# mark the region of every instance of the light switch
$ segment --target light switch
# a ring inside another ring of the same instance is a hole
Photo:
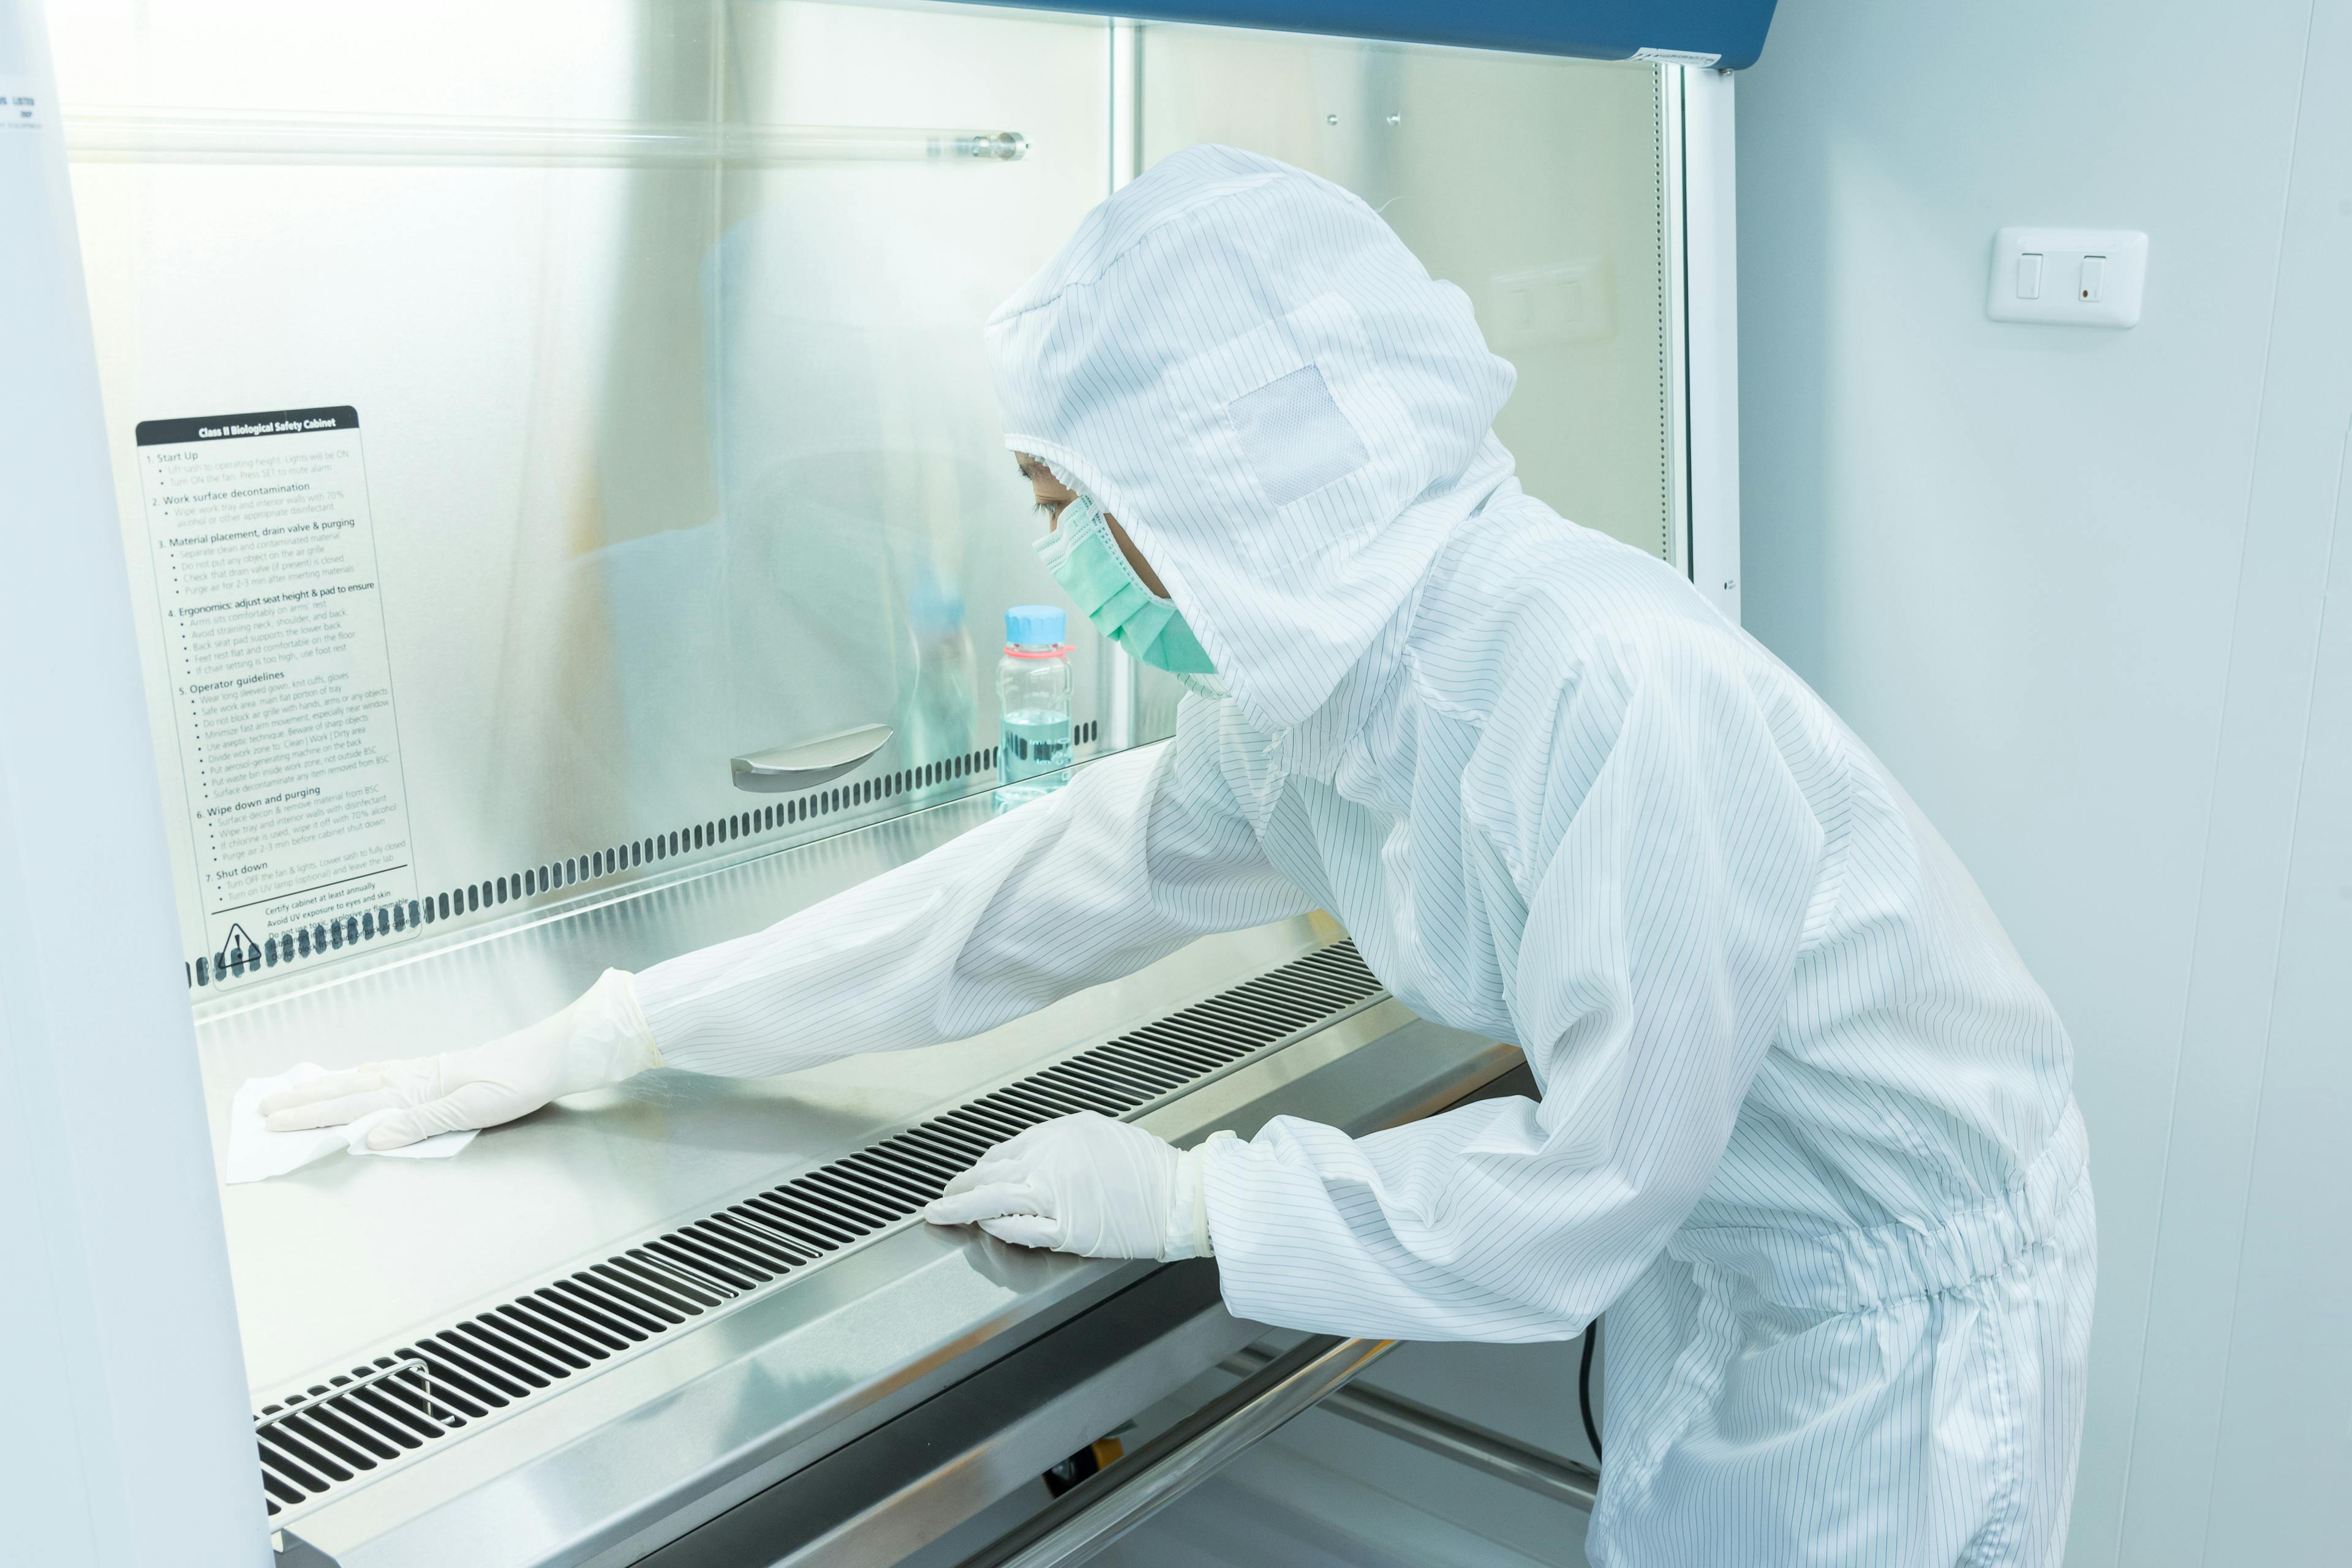
[[[2148,243],[2141,232],[2004,227],[1995,237],[1987,296],[1987,314],[1996,321],[2079,326],[2131,327],[2139,321]]]

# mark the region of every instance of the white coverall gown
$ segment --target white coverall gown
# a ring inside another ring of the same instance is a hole
[[[1603,1487],[1587,1547],[1599,1564],[2056,1563],[2071,1500],[2092,1295],[2094,1215],[2065,1033],[1957,862],[1870,753],[1805,686],[1658,562],[1560,518],[1520,489],[1488,426],[1511,386],[1457,289],[1431,280],[1368,207],[1331,185],[1255,155],[1202,147],[1170,158],[1104,205],[990,328],[1009,437],[1120,519],[1231,685],[1230,700],[1185,699],[1172,743],[1085,767],[1071,786],[773,929],[645,971],[637,993],[668,1062],[745,1076],[970,1036],[1165,955],[1192,938],[1325,907],[1344,922],[1373,972],[1421,1016],[1522,1047],[1543,1098],[1491,1100],[1363,1140],[1287,1118],[1209,1152],[1206,1201],[1226,1302],[1240,1316],[1318,1331],[1428,1339],[1560,1340],[1611,1308]]]

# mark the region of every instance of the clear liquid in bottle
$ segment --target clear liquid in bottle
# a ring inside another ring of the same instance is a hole
[[[993,810],[1003,812],[1051,793],[1068,783],[1072,747],[1070,647],[1062,640],[1066,627],[1066,614],[1057,606],[1014,606],[1006,613],[1006,648],[999,668],[1001,733],[998,759],[999,786],[992,797]]]

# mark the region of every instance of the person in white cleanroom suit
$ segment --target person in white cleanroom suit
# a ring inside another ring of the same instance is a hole
[[[278,1128],[406,1106],[371,1142],[497,1121],[652,1065],[747,1076],[971,1036],[1214,933],[1327,908],[1387,987],[1422,1016],[1522,1047],[1543,1097],[1493,1099],[1360,1140],[1293,1118],[1181,1153],[1131,1125],[1073,1117],[1026,1131],[952,1184],[929,1217],[1093,1256],[1214,1256],[1237,1315],[1306,1330],[1415,1339],[1565,1341],[1610,1309],[1606,1464],[1587,1550],[1597,1563],[2056,1563],[2063,1542],[2084,1402],[2095,1221],[2066,1035],[1961,868],[1878,763],[1806,687],[1658,561],[1565,521],[1520,489],[1489,425],[1513,385],[1457,288],[1433,280],[1372,211],[1339,188],[1263,157],[1205,146],[1171,157],[1092,213],[1054,261],[989,323],[1007,435],[1057,515],[1047,559],[1097,621],[1191,680],[1171,744],[1084,767],[1070,786],[771,930],[600,984],[557,1018],[475,1050],[362,1069],[272,1103]]]

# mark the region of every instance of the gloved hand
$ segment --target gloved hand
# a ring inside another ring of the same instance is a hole
[[[638,1007],[630,974],[608,969],[586,994],[548,1019],[479,1047],[423,1058],[376,1063],[320,1078],[263,1099],[259,1108],[269,1131],[288,1131],[342,1124],[388,1107],[400,1110],[367,1131],[370,1150],[394,1149],[441,1132],[492,1126],[519,1118],[563,1095],[608,1085],[662,1064],[659,1051]]]
[[[1210,1255],[1202,1150],[1180,1151],[1151,1133],[1092,1111],[1050,1121],[1017,1134],[947,1183],[943,1195],[923,1210],[926,1220],[940,1225],[976,1224],[1003,1240],[1097,1258],[1176,1259]]]

